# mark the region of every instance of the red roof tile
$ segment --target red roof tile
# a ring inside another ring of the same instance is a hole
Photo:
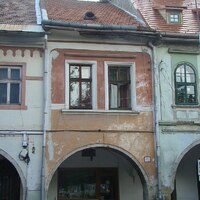
[[[36,24],[36,19],[35,4],[35,0],[0,0],[0,24],[4,24],[19,25]]]
[[[60,1],[52,0],[46,0],[46,7],[49,20],[61,21],[66,22],[85,24],[89,24],[120,25],[129,25],[144,26],[141,24],[132,16],[108,2],[90,2],[74,0],[58,0]],[[96,19],[92,20],[86,20],[84,19],[85,13],[90,11],[94,13]]]
[[[139,11],[140,11],[144,18],[151,28],[164,32],[188,33],[196,33],[199,31],[197,19],[196,15],[194,11],[195,7],[195,0],[137,0],[133,1],[135,2],[134,4]],[[181,9],[182,11],[182,23],[180,24],[169,24],[160,13],[158,9],[171,9]],[[200,0],[197,1],[200,3]]]

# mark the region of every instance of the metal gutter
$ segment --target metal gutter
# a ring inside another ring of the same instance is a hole
[[[92,30],[96,30],[113,31],[133,31],[142,33],[143,32],[147,34],[157,34],[158,32],[154,30],[147,28],[143,27],[139,27],[131,25],[132,26],[126,25],[114,25],[96,24],[82,24],[78,23],[64,22],[52,20],[42,20],[42,24],[44,28],[57,28],[61,29],[66,28],[83,29]]]
[[[158,200],[162,200],[161,185],[161,175],[160,156],[160,146],[159,133],[159,129],[158,112],[159,106],[158,102],[159,90],[158,70],[156,64],[156,57],[155,46],[150,42],[148,45],[151,50],[152,54],[152,67],[153,75],[152,73],[153,83],[153,90],[154,108],[154,113],[153,111],[154,117],[154,134],[155,152],[156,159],[157,173],[157,195],[156,199]]]

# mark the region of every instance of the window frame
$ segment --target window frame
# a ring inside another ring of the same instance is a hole
[[[126,62],[105,62],[104,65],[104,70],[105,88],[105,110],[108,111],[114,111],[114,110],[118,112],[123,111],[123,112],[133,111],[136,109],[136,84],[135,69],[135,65],[134,63]],[[116,67],[114,66],[119,67],[129,67],[130,69],[130,100],[131,108],[127,109],[110,109],[109,84],[109,67]]]
[[[0,68],[9,68],[9,71],[14,68],[19,69],[19,67],[21,72],[20,89],[19,100],[19,104],[12,104],[8,103],[8,102],[4,104],[0,104],[0,109],[5,110],[24,110],[28,108],[25,105],[25,87],[26,67],[26,63],[22,63],[18,62],[19,63],[11,62],[0,62]],[[10,81],[8,80],[8,82],[12,82]],[[10,92],[9,94],[6,95],[10,95]]]
[[[174,76],[175,92],[175,105],[184,105],[182,106],[198,105],[198,101],[197,86],[197,82],[196,77],[197,79],[197,74],[193,66],[192,65],[192,64],[185,62],[181,63],[179,63],[176,67],[174,71]],[[187,99],[187,86],[194,86],[194,89],[195,101],[191,103],[187,102],[178,102],[178,98],[177,89],[179,85],[179,88],[181,84],[184,88],[185,93],[184,95],[184,99]],[[187,77],[186,74],[186,68],[187,66],[191,68],[194,74],[194,78],[195,82],[193,83],[187,83],[186,78]],[[184,82],[177,82],[177,69],[183,65],[184,67],[184,80],[185,78]]]
[[[72,111],[88,110],[92,110],[97,109],[97,82],[96,78],[97,70],[97,64],[95,61],[77,60],[65,60],[65,109]],[[91,107],[87,108],[81,107],[71,107],[70,104],[70,75],[69,71],[70,69],[70,65],[74,65],[72,64],[76,65],[89,66],[90,64],[91,68],[91,103],[92,101]]]
[[[182,14],[181,10],[168,10],[167,12],[168,18],[167,16],[168,20],[168,23],[171,24],[176,24],[174,25],[178,24],[181,24],[182,22]],[[174,18],[176,14],[178,17],[178,21],[177,22],[175,21],[171,21],[171,16],[174,16]]]

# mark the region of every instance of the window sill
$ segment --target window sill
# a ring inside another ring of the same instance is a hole
[[[23,105],[0,105],[0,110],[27,110],[27,106]]]
[[[172,108],[177,109],[192,109],[195,108],[193,109],[200,108],[200,105],[198,104],[196,105],[172,105]]]
[[[90,115],[103,115],[101,114],[108,115],[138,115],[139,113],[138,111],[128,110],[129,111],[123,110],[124,111],[120,110],[76,110],[62,109],[62,113],[67,114],[82,115],[80,114],[85,115],[85,114]]]

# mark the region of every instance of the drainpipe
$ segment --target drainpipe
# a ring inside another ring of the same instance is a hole
[[[158,113],[159,103],[158,102],[159,94],[159,88],[158,73],[156,63],[156,54],[154,45],[151,42],[147,44],[150,48],[152,53],[152,57],[153,75],[153,89],[154,107],[154,138],[156,158],[157,176],[157,200],[162,200],[161,187],[161,182],[160,177],[161,179],[161,173],[160,168],[161,170],[160,161],[160,148],[159,131]]]
[[[199,46],[200,44],[200,22],[198,9],[198,5],[197,0],[195,0],[196,9],[196,13],[198,25],[199,33]]]
[[[47,124],[48,114],[48,106],[47,108],[48,102],[47,103],[48,97],[47,99],[48,95],[48,58],[47,41],[47,33],[45,36],[44,59],[44,76],[43,93],[44,97],[43,102],[44,109],[43,114],[43,133],[42,150],[42,159],[41,176],[41,194],[40,198],[41,200],[45,200],[46,199],[45,180],[45,159],[46,141]]]

